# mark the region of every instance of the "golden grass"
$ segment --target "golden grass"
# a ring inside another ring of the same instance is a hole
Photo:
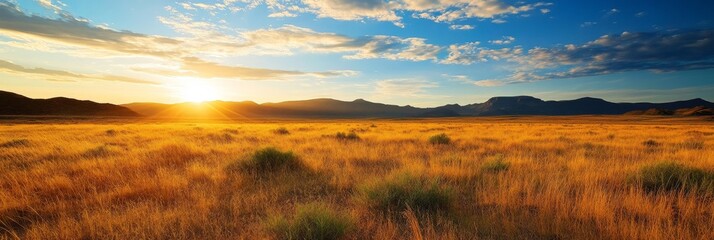
[[[531,118],[525,117],[406,120],[382,120],[226,122],[154,122],[88,121],[72,124],[54,120],[39,124],[11,123],[0,126],[0,239],[259,239],[275,237],[266,226],[267,218],[277,215],[292,216],[297,206],[319,202],[350,218],[355,226],[346,239],[554,239],[710,239],[714,230],[714,193],[698,191],[646,191],[633,179],[643,167],[665,161],[714,173],[714,124],[705,121],[658,118],[629,119],[598,117],[575,117]],[[356,196],[364,184],[383,180],[397,172],[408,172],[433,178],[454,191],[449,213],[420,214],[408,208],[402,212],[385,212],[371,208]],[[310,170],[263,175],[258,172],[228,170],[231,164],[249,160],[255,151],[268,147],[293,152]],[[430,144],[428,138],[444,132],[451,140],[449,144]],[[355,132],[360,141],[342,141],[334,136],[339,132]],[[276,134],[274,130],[282,128],[291,134]]]

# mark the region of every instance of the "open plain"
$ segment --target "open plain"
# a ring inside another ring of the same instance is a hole
[[[0,238],[5,239],[301,239],[525,239],[711,239],[714,228],[714,125],[711,119],[634,116],[575,116],[571,117],[494,117],[470,118],[322,120],[198,121],[82,119],[3,119],[0,126]]]

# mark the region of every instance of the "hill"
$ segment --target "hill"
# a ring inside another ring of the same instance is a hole
[[[370,102],[362,99],[351,101],[343,101],[325,98],[308,100],[258,104],[253,102],[231,102],[217,101],[201,103],[160,104],[150,103],[135,103],[123,105],[141,114],[148,116],[174,118],[200,118],[204,117],[227,118],[273,117],[286,118],[354,118],[415,117],[448,117],[471,116],[526,115],[616,115],[629,113],[633,111],[644,111],[648,109],[677,109],[701,107],[705,109],[714,107],[714,103],[700,99],[663,103],[615,103],[596,98],[587,97],[573,100],[555,101],[546,101],[530,96],[516,96],[512,97],[494,97],[485,102],[466,105],[451,104],[432,108],[418,108],[410,106],[401,106]],[[704,114],[689,114],[693,115],[706,115]]]
[[[56,115],[79,116],[131,116],[129,117],[140,116],[137,113],[125,107],[104,103],[98,103],[90,101],[59,97],[47,99],[34,99],[10,92],[0,91],[0,115]]]
[[[640,115],[673,115],[692,116],[711,115],[714,104],[699,98],[690,100],[662,103],[613,103],[602,99],[587,97],[573,100],[547,101],[529,96],[494,97],[485,102],[465,105],[453,104],[430,108],[420,108],[409,106],[402,106],[371,102],[363,99],[344,101],[326,98],[260,104],[249,101],[236,102],[224,101],[215,101],[200,103],[180,103],[174,104],[152,103],[133,103],[121,105],[106,104],[60,97],[48,99],[33,99],[13,93],[0,91],[0,115],[66,115],[89,116],[142,116],[160,118],[232,119],[251,118],[390,118],[413,117],[499,116],[504,115],[541,115],[552,116],[575,115],[617,115],[621,114]]]
[[[714,110],[710,107],[700,106],[689,108],[682,108],[674,110],[667,109],[653,108],[645,110],[638,110],[632,111],[625,113],[628,115],[665,115],[688,116],[709,116],[714,115]]]

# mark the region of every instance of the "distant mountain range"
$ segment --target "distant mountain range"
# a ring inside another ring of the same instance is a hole
[[[13,93],[0,91],[0,115],[70,115],[93,116],[138,116],[162,118],[228,118],[232,119],[247,118],[372,118],[429,117],[486,116],[513,115],[617,115],[621,114],[640,115],[712,115],[714,103],[699,98],[690,100],[664,103],[612,103],[602,99],[586,97],[574,100],[556,101],[545,101],[530,96],[494,97],[485,102],[465,105],[452,104],[431,108],[422,108],[375,103],[360,99],[352,101],[343,101],[331,99],[318,99],[258,104],[250,101],[238,102],[214,101],[202,103],[182,103],[172,104],[150,103],[134,103],[121,105],[103,104],[66,98],[32,99]]]
[[[137,117],[141,115],[125,107],[111,104],[79,100],[69,98],[59,97],[47,99],[32,99],[12,92],[0,91],[0,115],[57,115],[80,116],[116,116]]]

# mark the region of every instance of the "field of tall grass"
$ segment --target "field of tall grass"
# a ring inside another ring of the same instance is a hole
[[[384,120],[213,122],[99,121],[0,122],[0,239],[443,239],[711,239],[714,235],[714,123],[696,120],[678,121],[661,118],[628,120],[603,118],[523,118],[488,118]]]

